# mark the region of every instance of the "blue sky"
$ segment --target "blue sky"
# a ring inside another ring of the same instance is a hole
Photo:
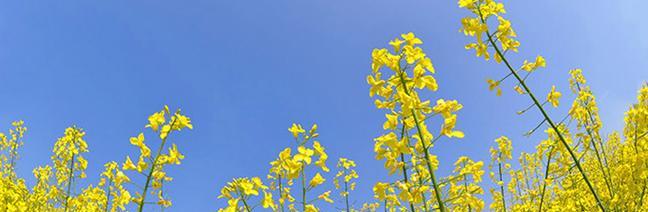
[[[374,160],[372,139],[381,133],[385,113],[374,108],[365,80],[369,72],[370,53],[373,48],[386,47],[389,40],[405,32],[415,32],[424,42],[423,48],[435,63],[440,90],[428,98],[458,99],[465,107],[459,114],[458,125],[467,135],[463,140],[441,140],[434,150],[442,162],[441,174],[445,175],[456,158],[464,154],[480,160],[487,160],[489,147],[497,136],[506,135],[512,138],[516,149],[530,149],[545,136],[539,133],[529,138],[520,136],[542,120],[534,112],[519,116],[514,112],[530,104],[529,100],[507,89],[501,98],[488,91],[485,79],[505,76],[503,67],[477,58],[463,47],[470,39],[459,32],[461,18],[467,14],[453,1],[386,1],[368,0],[346,1],[68,1],[44,2],[27,0],[6,2],[0,8],[0,77],[1,81],[0,128],[9,129],[11,120],[24,119],[29,129],[18,167],[19,174],[32,182],[31,170],[36,166],[48,164],[53,142],[73,123],[85,129],[90,149],[87,183],[95,183],[103,163],[113,160],[122,161],[127,154],[134,154],[137,150],[128,143],[128,138],[145,130],[146,117],[166,104],[173,108],[180,108],[191,117],[195,127],[193,131],[184,131],[172,138],[186,157],[181,166],[169,168],[169,174],[175,178],[169,188],[174,205],[171,211],[214,210],[226,203],[216,199],[221,186],[235,176],[266,176],[269,161],[291,142],[287,129],[292,122],[320,125],[321,141],[332,158],[347,157],[357,161],[361,181],[355,196],[358,205],[371,198],[371,187],[375,181],[388,179],[381,161]],[[539,54],[545,56],[548,66],[532,78],[529,85],[543,97],[554,83],[560,91],[568,92],[568,69],[581,67],[598,97],[606,132],[622,129],[624,111],[634,101],[636,91],[648,77],[648,25],[643,21],[648,3],[644,1],[575,1],[505,1],[508,14],[522,44],[519,54],[510,56],[518,64]],[[563,117],[572,95],[565,95],[561,109],[550,109],[552,117]]]

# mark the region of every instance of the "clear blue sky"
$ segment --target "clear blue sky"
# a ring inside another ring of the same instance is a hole
[[[462,47],[471,39],[459,32],[460,20],[467,13],[458,8],[456,1],[254,1],[49,1],[5,1],[0,9],[0,128],[9,129],[11,120],[24,119],[29,129],[18,167],[18,173],[32,183],[31,169],[48,163],[53,143],[73,123],[85,129],[90,149],[87,183],[95,183],[103,163],[113,160],[123,161],[126,154],[134,154],[137,150],[128,143],[128,138],[143,131],[147,116],[167,104],[174,108],[180,107],[193,121],[195,128],[172,138],[186,156],[181,166],[169,168],[169,174],[175,178],[169,188],[174,205],[171,211],[209,211],[224,205],[225,201],[216,199],[221,186],[235,176],[266,176],[269,161],[292,141],[287,129],[292,122],[320,125],[321,141],[331,155],[329,166],[334,166],[335,158],[342,156],[358,161],[361,182],[355,195],[358,205],[371,197],[372,183],[387,178],[382,162],[374,160],[372,139],[381,133],[384,112],[374,109],[364,77],[370,72],[370,53],[373,48],[387,46],[387,42],[401,33],[413,31],[424,41],[423,47],[435,63],[440,90],[429,98],[458,99],[465,107],[459,114],[458,127],[466,132],[464,140],[442,140],[433,151],[439,155],[444,175],[458,156],[465,155],[485,161],[494,138],[504,134],[512,138],[516,149],[531,149],[544,135],[540,133],[530,138],[520,136],[542,119],[534,113],[519,116],[514,113],[531,102],[507,89],[503,97],[497,97],[486,89],[485,78],[504,76],[503,67],[479,59]],[[538,71],[529,84],[543,96],[555,83],[560,91],[567,92],[568,69],[581,67],[598,97],[606,132],[622,128],[624,110],[634,101],[636,91],[648,77],[648,25],[645,21],[646,1],[578,1],[505,1],[508,13],[522,44],[520,53],[511,57],[517,63],[540,54],[546,57],[548,68]],[[572,96],[567,95],[560,110],[550,110],[553,117],[563,117]]]

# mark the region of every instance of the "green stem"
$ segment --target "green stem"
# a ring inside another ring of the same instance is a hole
[[[500,190],[502,197],[501,196],[502,200],[503,207],[502,207],[504,211],[505,212],[507,211],[506,206],[505,196],[503,180],[502,171],[502,166],[501,162],[498,162],[498,165],[499,183],[502,183],[502,185],[500,185]],[[499,157],[501,160],[501,157],[502,153],[499,153]]]
[[[540,203],[538,212],[541,212],[542,210],[544,199],[545,194],[546,190],[546,185],[547,187],[546,181],[548,178],[550,170],[550,166],[552,154],[554,147],[552,144],[548,154],[547,162],[545,170],[545,174],[543,182],[543,187],[542,187]]]
[[[17,146],[19,141],[14,141],[10,150],[10,158],[11,156],[10,163],[10,177],[13,181],[16,176],[15,171],[15,162],[17,155]]]
[[[278,177],[278,181],[279,195],[279,199],[280,201],[279,201],[281,209],[282,212],[284,212],[284,206],[283,201],[280,200],[282,200],[283,196],[282,181],[281,175],[279,173]]]
[[[236,191],[239,195],[239,196],[242,201],[247,212],[251,212],[251,210],[246,200],[247,197],[244,194],[243,196],[243,192],[241,192],[237,187]]]
[[[421,195],[423,204],[423,208],[425,212],[429,211],[427,205],[427,200],[424,192],[422,192]],[[419,177],[418,176],[419,185],[423,186],[423,180],[419,171],[415,166],[414,169],[417,173]]]
[[[305,164],[302,164],[302,168],[303,167],[301,171],[302,179],[302,205],[303,211],[306,211],[306,187],[306,176],[304,171],[305,167]]]
[[[605,165],[603,164],[603,160],[600,155],[598,150],[597,143],[594,138],[592,131],[588,126],[590,126],[589,124],[595,125],[594,117],[589,107],[587,107],[588,103],[589,102],[582,102],[582,103],[586,109],[589,121],[585,119],[585,125],[584,127],[590,139],[592,145],[593,145],[595,152],[595,154],[599,163],[600,168],[603,174],[605,182],[609,192],[610,192],[610,195],[614,196],[614,194],[612,186],[610,182],[611,178],[609,174],[609,169],[606,173]],[[604,147],[602,144],[602,140],[601,142],[600,137],[598,137],[601,144],[601,151],[604,155]],[[576,86],[579,92],[581,91],[580,83],[576,83]],[[598,135],[598,130],[596,134]]]
[[[69,207],[69,201],[71,190],[72,180],[73,182],[74,162],[75,156],[73,153],[72,156],[70,163],[69,170],[69,174],[67,188],[65,202],[65,207],[64,211],[67,212]]]
[[[384,212],[387,212],[388,210],[387,205],[387,201],[385,198],[384,203]]]
[[[74,177],[74,170],[75,154],[72,154],[69,170],[68,182],[65,200],[65,207],[64,211],[66,212],[68,211],[69,201],[71,191],[71,187]],[[76,138],[76,134],[75,134],[72,139],[72,146],[76,145],[75,144]]]
[[[597,202],[597,206],[599,207],[601,211],[606,211],[599,197],[583,169],[575,154],[566,141],[559,129],[554,123],[548,115],[535,96],[530,89],[509,63],[508,61],[497,46],[493,40],[487,29],[488,39],[492,45],[496,52],[500,57],[507,67],[522,86],[546,120],[557,134],[562,144],[564,145],[578,169],[587,185]],[[485,21],[482,16],[480,10],[479,11],[481,20],[485,25]]]
[[[464,175],[463,179],[465,191],[467,193],[472,193],[469,190],[468,184],[467,181],[467,176]],[[472,212],[472,208],[470,204],[468,204],[468,211],[471,212]],[[466,165],[464,161],[464,163],[464,168]]]
[[[247,212],[251,212],[251,210],[246,200],[244,199],[246,198],[242,198],[242,201]]]
[[[172,131],[170,128],[169,131],[166,136],[162,140],[161,144],[158,149],[156,153],[155,159],[154,159],[151,167],[147,175],[147,179],[144,187],[143,188],[142,198],[140,203],[138,207],[138,212],[142,212],[143,210],[143,206],[144,206],[148,188],[151,181],[153,172],[157,164],[157,162],[166,142]],[[175,124],[175,120],[178,120],[176,119],[170,123],[170,126],[173,126]]]
[[[345,197],[346,211],[349,212],[350,212],[349,197],[348,198],[349,194],[348,189],[348,184],[345,180],[344,185],[345,193]]]
[[[437,183],[431,163],[429,153],[428,147],[425,143],[423,134],[417,116],[416,111],[413,111],[412,114],[417,130],[418,135],[423,148],[423,151],[425,156],[427,168],[429,172],[431,180],[432,181],[435,194],[439,207],[440,212],[446,212],[445,207],[441,197],[440,189]],[[403,76],[404,71],[399,73],[401,82],[404,90],[405,94],[409,95],[409,92]]]
[[[107,197],[106,199],[105,212],[108,212],[110,203],[110,196],[111,198],[110,188],[112,180],[108,179],[108,181],[106,185],[106,191],[107,193],[106,197]]]
[[[155,159],[153,161],[151,168],[149,169],[149,173],[145,176],[147,176],[147,179],[144,187],[143,188],[142,199],[138,207],[138,211],[141,212],[143,209],[144,203],[147,195],[147,191],[149,187],[152,177],[152,175],[158,160],[161,152],[165,143],[166,143],[166,137],[162,142],[160,146],[157,151]]]
[[[634,123],[635,127],[634,138],[635,154],[638,155],[639,153],[639,151],[637,145],[638,140],[642,137],[648,133],[648,132],[645,133],[641,136],[637,136],[638,132],[637,133],[637,128],[638,128],[636,123]],[[643,201],[647,185],[647,181],[645,179],[642,188],[642,190],[639,201],[639,205],[638,209],[641,209],[643,206]]]
[[[643,206],[643,201],[646,189],[646,180],[644,180],[644,184],[642,190],[639,202],[639,208],[640,210]]]
[[[403,167],[401,167],[404,178],[405,183],[407,184],[408,182],[408,175],[407,170],[405,165],[401,166]],[[400,139],[402,140],[404,138],[405,134],[405,125],[403,124],[402,126]],[[405,164],[405,158],[403,153],[401,153],[400,156],[401,161],[404,165]],[[412,202],[409,202],[409,205],[412,212],[416,211]],[[404,119],[402,122],[404,123]],[[407,145],[409,146],[409,142]]]
[[[606,174],[606,170],[604,165],[603,164],[602,159],[600,156],[599,151],[597,145],[592,136],[591,130],[586,128],[586,131],[592,142],[591,144],[593,145],[595,152],[595,156],[596,156],[599,163],[598,163],[603,175],[605,183],[610,193],[610,195],[614,196],[614,193],[610,183],[608,179],[609,176]]]

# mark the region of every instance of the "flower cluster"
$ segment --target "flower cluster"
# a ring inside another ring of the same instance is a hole
[[[129,191],[125,189],[124,185],[131,182],[129,177],[120,169],[117,162],[111,161],[111,162],[104,164],[105,170],[101,175],[102,177],[100,183],[97,185],[100,187],[104,187],[107,194],[106,200],[106,205],[110,205],[111,211],[125,210],[125,206],[131,202],[131,195]]]
[[[482,161],[474,161],[467,157],[463,156],[458,159],[454,164],[455,168],[453,171],[454,176],[450,176],[448,182],[449,186],[448,190],[448,194],[450,202],[449,207],[451,211],[481,211],[484,207],[484,201],[478,196],[484,193],[483,188],[479,185],[482,181],[482,177],[484,173],[483,166],[484,165]]]
[[[598,114],[598,109],[593,91],[587,85],[581,69],[571,69],[570,89],[576,97],[568,113],[561,119],[552,119],[544,106],[548,103],[557,108],[563,95],[553,85],[544,102],[539,99],[527,84],[530,75],[540,68],[546,68],[545,58],[537,55],[534,61],[524,60],[518,69],[505,55],[510,52],[516,52],[520,44],[516,39],[517,35],[511,26],[511,22],[503,16],[506,12],[502,3],[491,0],[458,0],[459,7],[469,11],[472,15],[461,20],[462,30],[467,36],[475,37],[475,41],[466,45],[466,49],[475,49],[477,56],[488,59],[493,55],[497,63],[503,63],[509,72],[499,80],[487,80],[490,90],[497,90],[498,97],[502,92],[500,86],[509,76],[515,79],[514,91],[529,98],[533,104],[517,113],[522,114],[535,107],[543,118],[540,123],[525,135],[530,135],[545,125],[548,139],[539,142],[534,153],[521,153],[519,159],[520,169],[512,169],[508,160],[512,158],[509,139],[498,138],[498,148],[492,150],[493,156],[491,166],[497,165],[491,176],[499,186],[499,192],[492,190],[494,200],[490,208],[494,210],[534,211],[551,210],[587,210],[640,211],[644,206],[644,196],[646,184],[644,172],[645,166],[641,163],[631,162],[642,160],[644,154],[640,150],[642,135],[646,121],[642,116],[642,96],[646,86],[642,87],[637,103],[626,114],[626,125],[624,129],[625,140],[613,131],[606,139],[601,134],[602,124]],[[509,172],[507,180],[505,171]]]
[[[246,178],[239,178],[235,179],[222,189],[219,198],[224,198],[228,199],[228,206],[220,209],[219,211],[252,211],[256,206],[260,205],[264,208],[276,211],[310,211],[312,212],[321,210],[316,203],[321,202],[327,204],[335,202],[330,198],[331,190],[326,190],[321,192],[316,196],[308,195],[315,190],[321,190],[322,185],[326,182],[325,173],[330,171],[326,163],[328,159],[328,155],[319,141],[315,140],[319,137],[318,127],[315,123],[308,131],[303,128],[301,124],[293,124],[288,130],[293,137],[296,148],[286,148],[280,152],[277,159],[270,162],[271,167],[267,176],[268,182],[265,187],[260,178],[252,178],[253,186],[247,186],[250,192],[244,192],[241,186],[242,182],[247,182]],[[260,204],[251,204],[252,196],[258,196],[259,192],[263,192],[264,196]]]
[[[351,210],[351,207],[349,201],[349,196],[351,191],[355,190],[356,184],[357,183],[352,181],[360,177],[354,169],[356,167],[356,163],[352,160],[345,158],[339,158],[337,166],[339,170],[335,176],[334,180],[334,184],[337,190],[340,190],[340,196],[344,198],[345,203],[347,212]],[[342,181],[342,183],[339,182]]]
[[[227,198],[228,206],[218,211],[229,212],[234,212],[243,210],[250,211],[254,208],[248,203],[252,197],[257,196],[262,192],[264,196],[262,204],[263,208],[268,208],[275,209],[276,206],[272,198],[272,194],[268,191],[268,187],[264,185],[260,178],[256,177],[252,178],[237,178],[230,182],[226,186],[221,189],[221,194],[218,198]]]
[[[51,158],[54,165],[57,190],[58,190],[59,201],[65,208],[69,208],[72,192],[72,185],[75,180],[85,178],[86,176],[85,171],[89,162],[80,154],[89,152],[87,142],[82,138],[85,136],[85,132],[81,129],[77,127],[70,127],[65,130],[64,136],[58,139],[55,144],[53,150],[54,155]]]
[[[374,189],[379,200],[384,202],[386,207],[397,206],[412,210],[429,210],[433,208],[438,208],[442,211],[446,210],[446,193],[434,172],[438,169],[439,162],[435,156],[429,151],[441,137],[454,138],[464,138],[464,132],[455,129],[457,118],[456,113],[464,107],[455,100],[438,99],[435,105],[431,105],[430,100],[420,100],[420,92],[429,91],[436,91],[438,87],[436,79],[431,75],[436,72],[430,59],[425,53],[420,46],[423,42],[412,33],[406,33],[388,43],[393,47],[393,53],[387,49],[374,49],[372,53],[372,74],[367,77],[367,81],[370,86],[370,97],[377,96],[375,102],[376,108],[388,110],[383,127],[387,132],[375,139],[374,151],[378,160],[385,160],[385,168],[389,170],[390,174],[399,173],[402,180],[391,183],[378,182]],[[440,115],[443,121],[436,136],[429,129],[427,124],[435,115]],[[448,184],[453,183],[459,178],[448,178]],[[381,78],[386,75],[385,81]]]
[[[133,171],[137,172],[145,177],[144,184],[139,186],[142,192],[135,192],[132,201],[138,205],[138,210],[142,210],[147,201],[148,194],[157,196],[156,204],[162,207],[169,207],[172,203],[164,194],[163,185],[171,181],[172,177],[168,176],[164,168],[169,165],[179,165],[184,156],[179,152],[175,143],[171,143],[166,153],[164,150],[167,144],[170,133],[187,128],[194,129],[189,118],[181,114],[180,109],[172,113],[166,104],[162,110],[151,115],[148,119],[149,123],[145,127],[151,128],[154,133],[158,134],[160,141],[156,152],[152,152],[145,142],[145,137],[142,132],[136,137],[130,137],[130,143],[138,148],[140,153],[136,164],[127,156],[125,161],[122,166],[123,170]]]
[[[10,130],[9,137],[0,132],[0,174],[0,211],[128,211],[133,209],[131,203],[135,203],[138,211],[142,211],[146,192],[149,187],[158,194],[159,199],[156,203],[166,208],[171,205],[170,201],[162,196],[162,183],[171,181],[161,167],[168,164],[179,164],[184,156],[179,153],[174,143],[167,153],[161,152],[170,132],[193,127],[189,118],[181,114],[179,110],[171,115],[166,106],[163,111],[155,114],[149,118],[149,127],[154,128],[154,132],[159,132],[161,140],[160,150],[154,155],[144,143],[143,133],[131,139],[131,143],[140,149],[140,160],[135,166],[129,157],[121,167],[116,161],[107,162],[104,166],[105,170],[101,173],[99,182],[95,184],[90,184],[82,188],[78,186],[86,177],[86,170],[89,164],[84,155],[90,151],[85,138],[86,133],[83,129],[73,126],[66,129],[63,136],[56,140],[53,147],[52,164],[37,167],[33,171],[35,180],[33,186],[28,187],[23,179],[16,176],[14,168],[19,157],[18,150],[23,144],[23,137],[27,129],[22,121],[12,122],[14,128]],[[147,178],[146,187],[136,184],[126,175],[125,170],[135,170],[141,173]],[[132,185],[137,189],[142,189],[142,193],[133,191]],[[165,114],[170,114],[168,123]],[[133,192],[138,196],[133,197]]]

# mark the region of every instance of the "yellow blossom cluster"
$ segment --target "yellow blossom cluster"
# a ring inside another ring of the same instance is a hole
[[[246,184],[241,182],[248,182],[247,178],[237,178],[222,188],[220,198],[228,199],[227,206],[218,211],[252,211],[258,206],[276,211],[320,211],[320,207],[315,204],[322,201],[326,204],[334,203],[330,190],[321,192],[316,196],[308,194],[316,190],[321,190],[322,185],[326,183],[325,173],[330,171],[327,165],[328,155],[319,141],[315,140],[319,137],[318,127],[315,123],[308,131],[303,128],[301,124],[293,124],[288,130],[293,137],[296,148],[286,148],[280,152],[277,159],[270,162],[270,169],[267,178],[268,183],[264,185],[260,178],[252,178],[253,186],[246,185],[250,190],[246,193],[244,189]],[[252,204],[252,196],[258,196],[260,190],[265,195],[259,204]],[[354,165],[352,161],[345,159],[346,162]],[[351,168],[351,164],[346,166]]]
[[[243,209],[247,211],[250,211],[254,208],[248,203],[253,196],[259,196],[261,192],[264,194],[263,202],[262,204],[263,208],[268,208],[275,209],[276,207],[272,199],[272,194],[268,191],[268,187],[264,185],[260,178],[256,177],[250,179],[248,178],[236,178],[226,186],[221,189],[221,194],[218,198],[226,198],[228,201],[228,206],[218,211],[231,212],[239,211]]]
[[[484,201],[479,197],[484,193],[483,188],[479,185],[482,181],[482,177],[484,173],[483,166],[484,165],[482,161],[475,161],[465,156],[461,156],[454,164],[455,168],[452,176],[448,177],[448,181],[449,186],[448,191],[448,195],[449,209],[452,211],[481,211],[484,207]]]
[[[85,172],[88,167],[88,162],[83,155],[89,153],[89,148],[85,138],[86,132],[82,129],[75,126],[67,128],[62,136],[54,144],[51,165],[39,166],[33,170],[35,180],[33,186],[27,186],[24,179],[17,176],[14,169],[19,157],[19,149],[23,144],[23,137],[27,129],[22,121],[12,122],[14,128],[10,130],[9,137],[0,132],[0,174],[0,211],[86,211],[90,212],[99,211],[128,211],[136,208],[138,212],[143,210],[145,195],[149,187],[158,194],[159,200],[155,203],[163,207],[167,207],[171,205],[170,201],[162,196],[162,185],[163,181],[167,182],[171,180],[163,171],[162,166],[169,164],[178,164],[184,156],[179,153],[174,143],[166,154],[161,152],[170,132],[193,127],[189,118],[181,114],[179,110],[173,114],[169,113],[168,106],[164,110],[153,115],[149,118],[150,122],[148,126],[159,132],[161,140],[160,149],[154,156],[144,142],[143,133],[131,139],[131,143],[140,149],[140,162],[135,166],[129,158],[121,167],[116,161],[107,162],[104,166],[105,170],[101,173],[98,183],[80,187],[81,180],[87,177]],[[126,170],[139,170],[146,178],[146,187],[136,184],[124,171]],[[166,121],[165,114],[170,114],[169,122]]]
[[[504,65],[508,73],[499,80],[487,80],[490,90],[497,90],[497,96],[501,95],[501,83],[511,76],[515,81],[514,91],[530,98],[532,104],[527,108],[517,113],[522,114],[534,108],[543,118],[540,123],[526,134],[530,135],[542,127],[546,126],[547,139],[537,144],[535,153],[521,153],[518,160],[520,169],[512,169],[508,160],[512,159],[510,140],[503,137],[497,139],[498,148],[492,148],[491,177],[500,188],[490,190],[494,198],[489,209],[499,211],[552,211],[556,210],[579,211],[646,211],[644,194],[646,189],[645,167],[642,163],[644,155],[639,147],[642,141],[646,123],[645,113],[646,85],[641,88],[637,102],[626,114],[626,125],[624,129],[624,138],[614,131],[606,137],[601,134],[602,124],[598,114],[598,109],[593,91],[587,85],[581,69],[570,70],[569,88],[576,97],[564,118],[556,119],[550,117],[544,105],[549,102],[553,107],[558,107],[563,94],[556,90],[556,86],[552,86],[544,102],[540,101],[527,83],[530,75],[537,69],[546,67],[545,57],[537,56],[532,63],[525,59],[519,69],[505,55],[511,50],[516,53],[520,43],[514,39],[518,36],[511,27],[511,22],[503,17],[506,12],[502,3],[491,0],[458,0],[459,7],[469,11],[472,15],[461,20],[462,30],[467,36],[475,37],[475,42],[466,45],[466,49],[476,49],[478,57],[484,57],[487,61],[493,53],[495,61]]]
[[[420,100],[420,92],[431,91],[436,91],[438,87],[436,79],[432,76],[435,72],[431,59],[427,56],[420,46],[423,42],[412,33],[406,33],[388,43],[393,47],[393,52],[387,49],[374,49],[372,53],[372,74],[367,77],[367,81],[370,86],[370,97],[376,96],[375,103],[377,108],[387,110],[386,120],[383,124],[383,128],[387,132],[375,139],[374,150],[376,154],[376,160],[385,160],[385,167],[391,174],[398,173],[400,180],[393,182],[378,182],[374,187],[375,196],[388,207],[414,211],[419,210],[428,211],[434,208],[444,211],[458,208],[462,205],[468,204],[481,205],[476,202],[451,202],[447,201],[458,195],[467,196],[481,192],[481,189],[455,190],[451,192],[446,189],[449,184],[451,188],[460,180],[477,180],[466,176],[474,173],[461,173],[457,176],[449,176],[442,181],[434,175],[439,165],[437,157],[430,152],[436,141],[443,137],[450,138],[464,138],[464,132],[455,129],[457,118],[457,112],[464,107],[455,100],[437,99],[435,105],[431,105],[430,100]],[[437,114],[443,121],[436,136],[430,131],[428,125]],[[478,182],[472,181],[469,183],[476,186]],[[387,76],[383,81],[382,76]]]
[[[63,205],[63,207],[68,208],[71,202],[72,186],[75,180],[86,178],[85,171],[89,162],[80,154],[89,152],[87,142],[82,138],[85,136],[85,132],[81,129],[77,127],[70,127],[65,130],[64,136],[58,139],[55,144],[53,150],[54,154],[51,158],[53,163],[55,172],[56,186],[55,188],[58,195],[58,202]]]
[[[162,207],[169,207],[172,203],[164,194],[163,185],[171,181],[172,177],[168,176],[164,168],[169,165],[178,165],[184,157],[179,151],[175,143],[171,143],[165,154],[164,148],[168,146],[168,138],[170,134],[175,131],[180,131],[185,128],[194,129],[189,118],[181,114],[180,109],[172,113],[166,104],[162,110],[151,115],[148,119],[149,123],[145,126],[152,129],[154,133],[158,134],[160,141],[156,152],[152,153],[150,148],[146,145],[144,134],[140,133],[137,137],[131,137],[129,142],[140,150],[137,165],[127,156],[122,166],[123,170],[137,172],[145,177],[143,180],[144,184],[140,186],[142,192],[136,192],[132,198],[132,202],[136,203],[139,211],[141,211],[147,203],[147,195],[156,195],[157,199],[156,204]]]
[[[335,188],[340,191],[340,196],[344,198],[346,212],[352,210],[350,206],[349,200],[349,196],[351,191],[355,190],[356,184],[353,180],[360,177],[354,169],[356,167],[356,163],[352,160],[345,158],[339,158],[337,166],[339,170],[335,176],[334,181]],[[342,181],[342,183],[339,182]]]

